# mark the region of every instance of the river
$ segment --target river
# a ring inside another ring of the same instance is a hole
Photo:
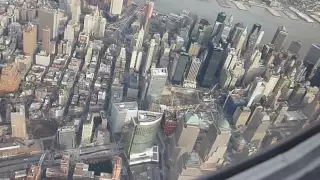
[[[320,24],[316,22],[314,23],[308,23],[305,21],[300,19],[298,20],[293,20],[281,13],[283,17],[276,17],[274,16],[264,8],[252,6],[253,7],[245,6],[249,11],[244,11],[240,10],[230,1],[231,8],[226,8],[222,7],[218,4],[216,0],[209,0],[205,1],[195,0],[155,0],[155,9],[161,12],[166,13],[178,13],[185,9],[193,13],[197,13],[199,17],[207,19],[209,22],[213,23],[215,20],[219,12],[225,12],[228,16],[233,15],[234,23],[241,22],[248,26],[249,31],[254,23],[260,23],[265,33],[261,43],[266,43],[270,42],[274,34],[279,26],[284,25],[287,29],[289,33],[284,46],[286,48],[288,47],[290,42],[294,40],[298,40],[302,41],[303,45],[300,58],[303,58],[312,44],[314,43],[319,44],[320,42]],[[134,0],[134,2],[140,2],[144,0]]]

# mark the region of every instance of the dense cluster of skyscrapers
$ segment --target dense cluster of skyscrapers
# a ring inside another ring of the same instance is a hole
[[[88,167],[90,163],[113,159],[113,174],[101,173],[99,179],[120,179],[121,175],[134,179],[143,179],[146,174],[153,179],[186,179],[195,178],[217,170],[232,163],[237,162],[252,154],[277,142],[319,119],[318,81],[320,61],[320,45],[313,44],[304,59],[300,55],[301,41],[294,41],[287,47],[283,46],[290,31],[283,26],[279,26],[269,44],[262,44],[264,29],[258,22],[251,28],[240,22],[234,24],[233,17],[222,12],[218,14],[213,24],[186,11],[176,14],[163,15],[154,10],[154,2],[147,2],[133,6],[131,1],[113,0],[97,2],[74,0],[60,0],[56,3],[44,0],[40,1],[22,2],[14,1],[4,5],[0,31],[0,124],[0,157],[7,157],[16,177],[27,177],[31,179],[51,178],[66,179],[71,176],[75,179],[94,179],[96,173]],[[9,158],[19,156],[38,160],[19,165]],[[27,172],[24,165],[33,164]],[[6,168],[0,164],[0,173]],[[46,150],[57,150],[53,153]]]

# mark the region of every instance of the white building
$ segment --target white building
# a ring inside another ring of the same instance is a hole
[[[44,51],[39,52],[36,56],[36,64],[38,65],[47,66],[49,65],[51,60],[50,58],[50,54],[48,54]]]
[[[249,107],[254,104],[259,102],[261,98],[266,87],[266,83],[265,82],[262,78],[258,77],[256,77],[256,78],[251,86],[251,87],[248,93],[248,102],[247,107]]]
[[[64,32],[64,40],[66,40],[72,42],[74,39],[75,33],[75,29],[73,25],[69,23],[66,28]]]
[[[154,52],[156,43],[155,44],[155,39],[151,39],[151,40],[147,54],[146,61],[144,64],[143,71],[143,75],[146,75],[148,71],[150,68],[153,57]]]
[[[138,110],[138,106],[137,102],[124,102],[122,103],[115,103],[112,105],[111,114],[111,120],[110,125],[111,123],[111,129],[112,133],[117,133],[122,132],[122,129],[126,123],[129,123],[133,117],[137,117]]]
[[[161,96],[165,86],[167,80],[168,74],[167,69],[165,68],[151,68],[150,71],[150,75],[148,78],[148,85],[147,94],[150,95],[157,96]]]
[[[193,88],[196,88],[196,79],[200,68],[201,62],[202,61],[198,58],[193,58],[191,64],[190,68],[185,79],[184,78],[183,87]]]
[[[122,11],[123,1],[124,0],[111,0],[110,14],[111,13],[113,15],[120,15]]]

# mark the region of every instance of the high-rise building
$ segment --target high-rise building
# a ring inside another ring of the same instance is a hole
[[[316,63],[319,68],[320,64],[316,62],[320,61],[320,45],[316,44],[312,44],[312,45],[309,50],[306,56],[305,57],[304,61],[309,64],[316,65]]]
[[[51,31],[49,27],[47,27],[41,30],[42,32],[42,50],[46,51],[47,53],[51,53],[50,48],[50,37]]]
[[[284,27],[286,26],[279,26],[271,42],[272,45],[273,43],[275,47],[275,51],[280,51],[285,41],[288,34],[288,32],[286,28]]]
[[[241,54],[243,48],[245,44],[245,42],[247,35],[247,27],[246,27],[241,34],[237,42],[236,41],[234,46],[236,50],[236,54],[238,55]]]
[[[75,127],[73,126],[62,126],[64,127],[59,127],[58,130],[57,134],[57,138],[59,149],[63,150],[70,149],[71,149],[75,148],[76,144],[76,136]]]
[[[299,54],[302,47],[302,42],[300,41],[292,41],[289,46],[288,51],[290,51],[290,52],[295,54]]]
[[[23,50],[26,55],[31,56],[34,54],[37,48],[37,26],[30,23],[29,23],[24,27],[23,34]]]
[[[217,120],[214,125],[210,126],[208,131],[206,141],[203,141],[201,145],[202,146],[206,147],[206,151],[205,151],[203,159],[204,161],[204,165],[203,169],[209,170],[212,169],[216,169],[216,166],[219,165],[219,162],[223,161],[229,142],[229,140],[231,136],[231,128],[226,118],[220,115],[222,114],[218,113],[213,113],[213,117]]]
[[[255,111],[250,121],[247,126],[247,129],[243,134],[246,141],[251,143],[254,147],[259,148],[261,144],[261,142],[265,136],[266,134],[266,132],[270,124],[270,116],[265,112],[257,112]]]
[[[247,122],[249,119],[251,113],[251,109],[247,107],[240,107],[242,106],[238,107],[237,108],[233,115],[233,122],[235,123],[236,127],[245,126]]]
[[[98,116],[95,114],[89,113],[87,119],[84,120],[82,128],[81,145],[85,146],[86,145],[91,143],[92,141],[93,128],[94,124],[94,120],[95,116]]]
[[[244,23],[236,23],[234,27],[231,30],[229,34],[229,36],[227,40],[230,42],[231,46],[231,47],[235,48],[235,47],[239,40],[241,36],[245,29],[244,25],[242,24]]]
[[[205,61],[203,65],[201,70],[203,74],[200,77],[200,82],[201,86],[206,87],[211,87],[214,83],[216,73],[218,66],[222,59],[223,53],[223,48],[221,47],[217,47],[217,46],[212,49],[208,49],[208,50],[205,57]],[[210,52],[211,51],[213,52]]]
[[[161,96],[165,86],[167,80],[168,74],[168,73],[166,68],[151,68],[150,71],[150,75],[148,78],[149,83],[148,84],[147,95],[152,95],[157,97]]]
[[[97,7],[95,12],[92,14],[87,14],[84,19],[84,24],[83,31],[86,33],[88,33],[95,36],[95,37],[102,38],[104,37],[105,32],[106,20],[103,16],[101,12],[98,7]]]
[[[115,15],[120,15],[122,11],[123,1],[124,0],[111,0],[110,13],[110,14]]]
[[[266,79],[265,77],[266,84],[265,91],[264,89],[263,95],[265,95],[267,97],[272,93],[278,82],[280,78],[280,75],[274,72],[267,70],[266,73]]]
[[[266,87],[265,85],[265,81],[261,78],[260,77],[256,77],[250,88],[249,92],[248,93],[248,102],[247,107],[249,107],[254,104],[260,102],[261,98]]]
[[[65,31],[64,32],[64,40],[66,40],[72,42],[74,40],[75,34],[75,30],[73,25],[69,23],[66,27]]]
[[[122,128],[123,128],[125,124],[129,123],[131,120],[131,118],[136,118],[138,113],[138,106],[137,102],[124,102],[122,103],[114,103],[112,106],[111,115],[111,119],[110,123],[111,125],[111,129],[112,133],[117,133],[122,132]]]
[[[142,73],[144,76],[147,74],[150,68],[152,60],[154,56],[155,48],[156,42],[155,44],[155,39],[151,39],[149,47],[146,58],[146,63],[145,61]]]
[[[38,30],[39,28],[38,34],[39,40],[42,40],[42,33],[43,33],[42,29],[49,28],[50,30],[50,39],[54,39],[58,36],[59,20],[59,14],[57,10],[44,7],[45,8],[40,8],[38,12],[39,22]]]
[[[144,30],[145,29],[141,28],[138,34],[135,47],[137,50],[141,50],[143,44],[144,36]]]
[[[138,116],[134,118],[132,118],[131,127],[132,127],[131,132],[131,136],[129,144],[130,144],[128,150],[128,154],[140,153],[147,149],[152,147],[153,146],[157,136],[162,118],[162,113],[146,111],[138,111]]]
[[[71,0],[71,8],[72,18],[71,20],[73,24],[75,23],[79,23],[80,19],[81,11],[81,1],[77,0]]]
[[[141,51],[140,50],[136,59],[135,67],[135,71],[138,72],[140,71],[141,63],[142,59],[144,55],[145,54]]]
[[[188,72],[187,73],[186,78],[185,78],[183,83],[183,87],[196,88],[197,83],[196,79],[201,65],[201,60],[198,58],[193,58],[191,62],[191,64]]]
[[[27,139],[28,137],[27,131],[26,118],[25,113],[25,109],[24,105],[20,105],[18,112],[12,112],[11,115],[11,123],[12,133],[12,137],[16,138]]]
[[[193,115],[189,113],[186,113],[182,118],[178,120],[178,124],[176,130],[175,139],[177,143],[177,147],[185,148],[185,152],[192,152],[194,146],[196,142],[198,136],[200,132],[200,119],[197,115]]]
[[[181,52],[179,58],[177,59],[175,59],[176,66],[172,68],[174,68],[172,72],[173,77],[172,78],[172,83],[176,84],[180,84],[182,83],[185,71],[186,68],[189,62],[189,58],[190,59],[188,54],[184,52]]]

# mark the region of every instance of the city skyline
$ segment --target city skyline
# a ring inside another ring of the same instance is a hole
[[[253,23],[242,21],[229,9],[236,8],[250,12],[247,2],[232,2],[235,6],[220,10],[209,20],[200,13],[184,10],[178,13],[162,13],[156,10],[167,2],[116,0],[91,1],[63,0],[56,1],[41,0],[19,3],[15,1],[2,4],[4,12],[1,16],[0,40],[0,158],[6,158],[0,165],[0,176],[5,178],[50,179],[141,179],[148,178],[165,180],[192,179],[215,172],[233,164],[244,161],[249,157],[268,148],[320,120],[319,107],[320,44],[306,42],[294,36],[292,26],[285,23],[274,27],[257,20]],[[273,2],[259,5],[278,19]],[[310,14],[298,20],[316,24],[318,20]],[[229,6],[229,2],[217,0],[221,8]],[[301,9],[288,8],[298,17]],[[307,46],[308,50],[305,57],[301,55]],[[206,2],[199,1],[199,8]]]

